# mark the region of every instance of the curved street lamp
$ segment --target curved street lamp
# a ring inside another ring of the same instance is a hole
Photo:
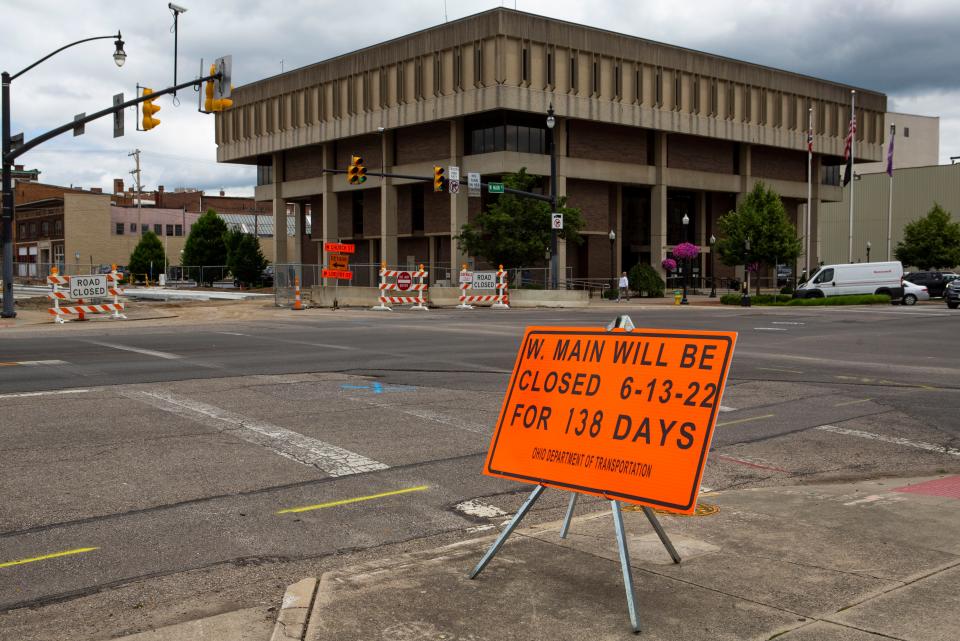
[[[550,143],[549,147],[550,157],[550,196],[551,214],[557,211],[557,168],[555,138],[553,130],[556,124],[556,120],[552,103],[550,103],[547,111],[546,124],[549,131]],[[559,267],[558,254],[558,232],[551,223],[550,265],[551,283],[551,289],[557,290],[558,286],[558,271]]]
[[[690,268],[690,261],[688,257],[682,260],[684,265],[683,274],[683,292],[680,304],[685,305],[689,304],[687,297],[687,289],[688,275]],[[683,241],[684,243],[688,242],[688,228],[690,219],[686,212],[685,212],[682,219],[683,229]]]
[[[114,63],[119,67],[123,66],[127,56],[124,50],[122,36],[119,31],[116,35],[101,36],[82,39],[59,48],[36,61],[15,74],[2,71],[2,96],[0,96],[0,110],[2,110],[2,168],[2,230],[3,262],[2,269],[3,291],[3,306],[0,318],[15,318],[13,290],[13,217],[14,209],[12,185],[12,165],[7,159],[11,151],[10,88],[12,81],[65,49],[90,41],[104,39],[115,39]]]
[[[710,258],[711,262],[710,266],[711,282],[711,290],[709,294],[710,299],[716,297],[715,256],[715,247],[717,239],[714,235],[711,235],[709,239],[710,249]]]

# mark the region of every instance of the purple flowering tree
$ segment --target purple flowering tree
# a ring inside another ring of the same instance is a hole
[[[677,269],[677,264],[675,260],[671,258],[666,258],[662,261],[661,265],[665,271],[669,273]]]

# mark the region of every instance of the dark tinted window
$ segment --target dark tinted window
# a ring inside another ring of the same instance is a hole
[[[816,278],[814,282],[817,283],[822,283],[832,281],[834,276],[834,269],[830,268],[822,271]]]

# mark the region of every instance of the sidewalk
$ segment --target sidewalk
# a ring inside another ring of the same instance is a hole
[[[693,517],[659,516],[684,561],[674,566],[641,511],[624,510],[643,640],[677,640],[879,641],[883,640],[954,641],[960,637],[960,610],[957,593],[960,574],[960,475],[941,479],[909,479],[725,491],[701,496],[701,504],[720,508],[713,515]],[[491,537],[329,572],[321,577],[305,637],[308,641],[413,640],[599,640],[632,638],[610,512],[605,509],[575,519],[567,540],[558,539],[559,522],[519,529],[475,581],[466,577],[492,541]],[[607,505],[593,501],[590,510]]]

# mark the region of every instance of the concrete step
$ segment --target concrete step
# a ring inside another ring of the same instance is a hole
[[[205,618],[199,619],[119,638],[114,641],[196,641],[200,639],[207,641],[267,641],[274,629],[273,613],[265,606],[229,612]]]

